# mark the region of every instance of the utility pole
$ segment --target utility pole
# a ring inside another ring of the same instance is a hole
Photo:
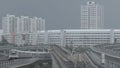
[[[74,60],[74,68],[77,68],[77,65],[76,67],[77,63],[77,59],[76,55],[74,55],[75,52],[75,48],[73,44],[73,41],[71,41],[71,51],[72,49],[71,53],[72,51],[71,56],[73,57]],[[74,57],[72,56],[75,56],[76,57]]]

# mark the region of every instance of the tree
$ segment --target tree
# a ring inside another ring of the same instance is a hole
[[[1,45],[5,45],[9,43],[8,42],[7,40],[3,38],[1,42],[0,43]]]

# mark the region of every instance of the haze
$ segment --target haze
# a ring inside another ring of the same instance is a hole
[[[2,17],[6,15],[7,13],[12,14],[17,16],[21,16],[23,15],[33,17],[33,16],[42,17],[45,19],[46,19],[46,27],[47,31],[49,29],[79,29],[80,27],[80,6],[86,4],[87,1],[92,1],[90,0],[0,0],[0,22],[2,22]],[[98,2],[96,3],[99,3],[104,6],[104,9],[105,13],[104,11],[105,18],[104,22],[105,26],[103,27],[108,28],[114,29],[116,28],[120,28],[120,7],[119,9],[120,5],[120,0],[93,0]]]

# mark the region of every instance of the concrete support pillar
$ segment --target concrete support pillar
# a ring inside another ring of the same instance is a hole
[[[45,31],[45,37],[44,44],[48,44],[48,31]]]
[[[65,47],[64,42],[65,44],[65,31],[63,30],[61,30],[61,46]]]
[[[111,33],[110,42],[112,44],[116,43],[115,42],[114,39],[115,41],[114,36],[114,30],[111,30],[110,35]]]

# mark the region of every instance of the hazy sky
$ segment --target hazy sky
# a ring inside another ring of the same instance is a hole
[[[86,4],[87,1],[92,1],[90,0],[0,0],[0,23],[1,21],[2,23],[2,19],[1,18],[7,14],[7,13],[12,14],[17,16],[26,15],[31,17],[35,16],[42,17],[46,19],[46,29],[69,29],[67,28],[74,29],[79,29],[80,27],[80,7],[82,4]],[[120,28],[120,0],[93,0],[96,1],[102,5],[104,6],[104,13],[105,21],[104,19],[105,28]]]

